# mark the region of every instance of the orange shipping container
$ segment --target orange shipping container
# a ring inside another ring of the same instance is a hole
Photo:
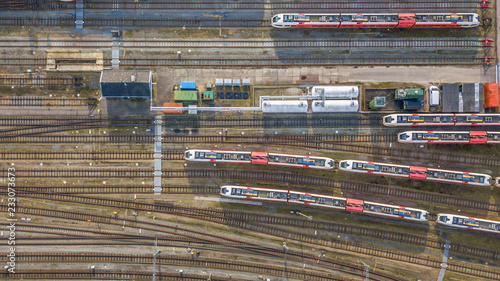
[[[490,84],[485,84],[484,89],[484,103],[486,108],[491,108],[498,107],[499,105],[499,87],[498,83],[488,83]]]
[[[183,104],[181,103],[163,103],[163,107],[183,107]],[[164,110],[163,113],[168,114],[181,114],[184,112],[181,110]]]

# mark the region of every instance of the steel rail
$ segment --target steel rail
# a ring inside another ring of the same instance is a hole
[[[364,0],[358,1],[321,1],[317,2],[313,1],[289,2],[273,1],[268,2],[260,1],[219,1],[216,3],[204,1],[191,1],[187,2],[175,1],[149,1],[145,3],[139,3],[135,1],[123,1],[119,3],[100,0],[102,1],[86,1],[84,9],[91,10],[153,10],[157,11],[166,10],[256,10],[299,11],[317,11],[319,7],[337,12],[350,12],[355,13],[358,11],[389,10],[419,11],[424,10],[447,10],[455,11],[469,9],[477,9],[481,6],[479,2],[454,0],[445,2],[439,1],[411,1],[405,2],[371,1]],[[19,5],[10,1],[0,6],[7,10],[55,10],[74,9],[74,5],[68,4],[64,5],[55,1],[50,1],[46,3],[41,3],[37,5],[31,4]]]
[[[281,230],[274,227],[248,223],[242,220],[232,220],[225,217],[211,216],[204,213],[198,213],[191,208],[182,208],[186,213],[178,213],[181,208],[177,207],[174,211],[175,214],[210,221],[221,224],[231,225],[231,226],[285,238],[293,240],[316,244],[334,248],[348,250],[364,254],[370,254],[374,256],[427,266],[430,267],[440,268],[441,261],[400,252],[378,249],[373,247],[369,247],[346,241],[340,241],[324,240],[317,236],[305,234],[287,230]],[[17,194],[22,197],[39,198],[68,202],[75,202],[86,204],[137,209],[153,210],[156,212],[164,212],[171,213],[174,207],[155,204],[154,205],[129,201],[102,198],[47,194]],[[477,274],[482,277],[493,277],[500,276],[500,273],[468,266],[455,265],[457,270],[461,273],[468,274]],[[474,273],[470,273],[473,268]]]
[[[221,179],[225,182],[229,180],[237,181],[242,180],[250,180],[260,182],[286,184],[291,184],[297,186],[315,187],[320,189],[327,188],[329,191],[334,189],[352,192],[359,194],[371,194],[386,197],[391,197],[422,202],[434,203],[476,210],[483,210],[496,212],[500,211],[500,203],[495,203],[457,196],[454,196],[404,188],[401,187],[367,183],[338,179],[330,177],[324,177],[296,174],[288,172],[278,172],[239,170],[231,170],[191,169],[187,170],[183,169],[164,169],[162,172],[162,178],[167,179],[181,178],[198,179]],[[63,169],[54,170],[50,169],[28,169],[16,168],[16,176],[20,178],[30,179],[39,178],[89,178],[93,179],[108,178],[152,179],[153,175],[153,169],[113,169],[107,168]],[[0,175],[7,177],[6,171],[2,171]]]
[[[149,281],[152,277],[152,272],[148,271],[134,270],[135,271],[117,270],[97,269],[93,270],[85,269],[49,269],[26,269],[14,274],[9,274],[2,271],[0,275],[1,280],[56,280],[127,280],[140,281]],[[184,273],[174,272],[164,272],[157,273],[156,277],[160,280],[177,280],[181,279],[185,281],[207,281],[207,274]],[[217,274],[213,274],[210,280],[217,281],[250,281],[250,279],[232,278],[234,277],[224,276]]]
[[[400,148],[387,146],[388,143],[395,142],[396,135],[391,133],[359,134],[350,134],[340,133],[338,134],[315,134],[309,135],[303,134],[275,135],[271,134],[261,135],[167,135],[162,137],[162,143],[166,145],[175,143],[186,144],[201,144],[233,145],[238,144],[272,145],[305,148],[324,151],[339,151],[380,157],[384,156],[394,159],[406,161],[412,159],[429,164],[434,163],[438,165],[445,163],[454,165],[469,166],[500,167],[500,158],[494,156],[470,154],[459,152],[451,152],[435,150],[430,153],[423,153],[408,146]],[[88,151],[65,153],[39,151],[35,152],[26,151],[20,152],[0,151],[0,159],[9,160],[29,159],[54,160],[151,160],[151,152],[132,151],[114,152]],[[0,138],[0,143],[104,143],[108,144],[115,143],[139,143],[143,144],[152,143],[155,138],[151,135],[112,135],[106,136],[100,135],[62,136],[40,136],[36,135],[19,137],[6,135]],[[183,160],[179,152],[164,153],[163,160]]]
[[[288,217],[273,215],[266,215],[237,211],[231,211],[216,209],[207,209],[184,207],[179,208],[195,209],[207,216],[214,216],[239,220],[252,221],[268,224],[293,227],[297,229],[314,229],[361,236],[393,241],[440,249],[444,248],[444,242],[421,236],[389,231],[354,225],[347,225],[336,223],[330,223],[326,221],[309,221],[301,219],[291,219]],[[142,224],[153,225],[161,227],[158,223],[135,218],[134,220],[125,218],[118,220],[113,217],[95,213],[66,211],[33,207],[27,207],[21,206],[18,212],[34,215],[54,217],[66,219],[73,219],[85,221],[91,216],[94,223],[109,223],[120,226],[122,219],[135,226],[127,225],[129,227],[139,227],[138,224]],[[500,252],[498,251],[452,243],[450,251],[471,256],[486,258],[493,260],[500,260]],[[213,237],[216,240],[207,240],[221,243],[221,238]],[[209,237],[209,234],[203,234],[203,237]],[[128,234],[127,238],[133,238]],[[179,234],[176,230],[174,234]],[[145,238],[141,234],[140,238]],[[190,236],[189,239],[195,239]],[[154,231],[154,229],[149,230]]]
[[[272,39],[267,40],[257,39],[228,40],[210,39],[199,39],[195,40],[175,39],[162,40],[158,39],[144,40],[120,40],[118,45],[122,48],[213,48],[221,49],[228,48],[272,48],[276,49],[287,48],[298,48],[302,49],[321,48],[361,48],[359,49],[393,48],[483,48],[484,42],[479,38],[391,38],[369,39],[344,38],[332,39],[295,39]],[[0,39],[0,48],[42,48],[46,49],[55,48],[75,48],[79,49],[86,48],[96,48],[103,49],[112,48],[113,40],[91,40],[61,39],[56,38],[50,39],[12,39]],[[0,76],[0,84],[2,84],[2,79],[7,79]],[[72,80],[67,80],[67,84]]]
[[[117,235],[121,237],[144,239],[146,237],[150,237],[150,243],[161,234],[158,240],[160,245],[168,246],[172,241],[165,241],[165,233],[186,239],[194,240],[198,243],[204,243],[206,247],[215,249],[232,250],[238,250],[239,252],[256,254],[264,256],[283,257],[283,250],[265,246],[259,242],[253,242],[253,240],[238,238],[231,238],[223,234],[215,234],[197,229],[190,229],[177,225],[166,225],[157,221],[151,220],[146,221],[139,219],[122,218],[118,221],[114,217],[91,213],[71,212],[56,210],[48,210],[42,213],[36,208],[35,213],[57,218],[63,218],[80,221],[87,221],[87,218],[92,217],[92,221],[95,223],[123,226],[122,219],[127,227],[146,230],[156,234],[152,236],[119,233],[101,230],[82,229],[57,226],[36,225],[32,223],[24,224],[21,223],[17,224],[20,231],[42,233],[49,233],[74,237],[80,237],[83,232],[90,233],[90,237],[98,235],[97,237],[111,239]],[[332,259],[327,257],[323,257],[318,260],[317,255],[301,251],[290,249],[288,253],[291,259],[299,261],[343,271],[363,271],[358,265]],[[373,271],[375,276],[382,277],[387,280],[400,280],[392,275],[383,272]],[[50,230],[48,231],[40,231],[40,228]],[[24,208],[24,212],[30,212]],[[187,245],[191,247],[192,243]]]
[[[430,55],[397,56],[357,55],[334,55],[303,58],[290,57],[234,58],[183,58],[173,57],[167,58],[163,57],[153,58],[139,57],[133,58],[129,57],[120,59],[120,65],[124,67],[173,67],[177,68],[188,67],[215,67],[219,68],[232,67],[265,67],[274,68],[281,67],[313,66],[322,67],[336,65],[441,65],[484,65],[484,57],[473,55],[442,55]],[[27,67],[42,66],[46,66],[47,58],[27,57],[14,57],[0,56],[0,66],[23,66]],[[102,64],[106,67],[112,65],[112,60],[108,58],[104,58]],[[78,63],[78,59],[73,63],[70,59],[59,65]]]

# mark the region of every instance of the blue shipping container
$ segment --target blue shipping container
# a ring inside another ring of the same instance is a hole
[[[180,90],[195,90],[197,89],[196,84],[195,82],[180,82]]]

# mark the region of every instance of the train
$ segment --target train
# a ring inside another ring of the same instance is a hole
[[[302,204],[311,206],[338,209],[363,213],[374,215],[424,222],[428,221],[428,212],[424,210],[385,204],[355,199],[307,193],[289,190],[260,188],[258,187],[234,186],[222,186],[220,189],[220,195],[233,198],[281,202],[288,203]]]
[[[437,218],[437,222],[444,225],[452,227],[483,231],[495,233],[500,233],[500,221],[489,220],[457,215],[440,213]]]
[[[386,126],[500,126],[500,114],[480,114],[470,113],[468,114],[438,113],[432,114],[394,114],[383,116],[383,124]]]
[[[251,164],[274,165],[305,168],[328,169],[333,169],[335,164],[333,159],[325,157],[306,156],[261,152],[239,151],[207,150],[186,150],[184,156],[185,160],[191,161],[233,163],[246,163]]]
[[[491,176],[486,174],[465,172],[459,171],[446,170],[416,166],[400,165],[388,163],[382,163],[353,160],[342,160],[339,164],[339,169],[344,171],[351,172],[365,173],[379,175],[383,175],[416,179],[437,181],[460,184],[466,184],[482,186],[489,186],[493,184]]]
[[[271,19],[271,26],[275,28],[399,28],[403,29],[416,28],[470,28],[479,26],[480,22],[480,18],[478,14],[474,13],[288,13],[284,14],[276,14]]]
[[[220,186],[220,195],[225,197],[248,200],[268,201],[298,204],[309,206],[336,209],[357,212],[366,214],[391,218],[408,220],[425,223],[429,221],[429,212],[425,210],[362,200],[356,199],[323,195],[289,190],[287,189],[275,189],[255,187],[239,186]],[[500,233],[500,222],[491,220],[481,219],[457,215],[441,213],[437,215],[437,222],[444,225],[451,227],[490,232],[496,233]]]
[[[496,144],[500,143],[500,132],[482,131],[404,131],[406,132],[399,133],[397,138],[398,142],[405,143],[427,143],[450,144]]]

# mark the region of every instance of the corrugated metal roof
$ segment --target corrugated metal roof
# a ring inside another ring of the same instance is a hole
[[[499,85],[496,83],[488,83],[490,84],[485,84],[484,89],[484,99],[485,107],[487,108],[491,108],[498,107],[499,105]]]
[[[150,83],[152,72],[150,71],[110,71],[106,70],[102,72],[101,79],[100,83],[118,83],[123,82],[130,83],[134,83],[133,81],[135,78],[135,83]]]
[[[298,101],[263,101],[262,104],[262,109],[263,113],[307,113],[308,108],[308,104],[307,101],[300,101],[296,100]]]
[[[196,91],[174,91],[174,100],[177,101],[197,101],[198,99],[198,92]]]

